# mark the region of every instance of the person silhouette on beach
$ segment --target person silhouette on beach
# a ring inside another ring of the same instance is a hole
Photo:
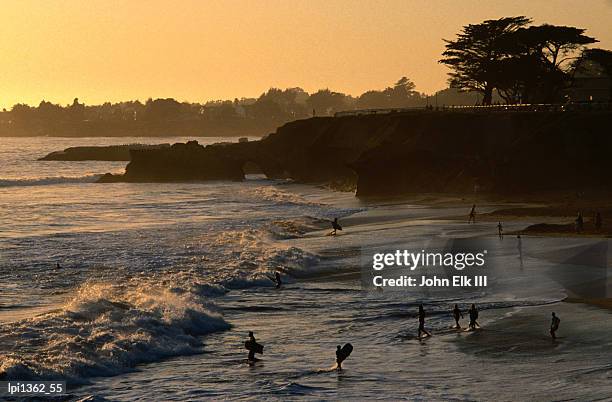
[[[552,313],[552,317],[550,329],[550,332],[552,339],[556,339],[556,331],[558,330],[560,322],[560,320],[553,311]]]
[[[337,230],[342,230],[342,228],[339,223],[338,220],[337,216],[331,223],[332,225],[333,230],[331,234],[334,235],[338,234],[337,233]]]
[[[522,239],[520,235],[517,235],[517,248],[518,250],[521,267],[523,266],[523,262],[522,243]]]
[[[431,333],[426,330],[424,326],[425,320],[425,312],[422,304],[420,304],[419,306],[418,319],[419,317],[418,337],[420,339],[422,334],[426,334],[427,336],[431,336]]]
[[[468,223],[475,223],[475,214],[476,216],[475,210],[476,206],[474,203],[469,214]]]
[[[476,327],[480,327],[478,323],[477,324],[478,315],[478,311],[475,306],[473,303],[468,311],[470,320],[469,325],[468,327],[473,330],[477,329],[476,328]]]
[[[595,221],[594,225],[597,232],[601,231],[603,223],[602,221],[602,217],[600,212],[597,212],[595,216],[594,223]]]
[[[583,230],[584,224],[584,220],[581,212],[579,212],[577,217],[575,221],[575,228],[577,233],[581,233]]]
[[[453,312],[452,310],[453,317],[456,323],[455,328],[456,328],[460,329],[461,327],[459,323],[459,319],[462,318],[464,318],[462,313],[457,304],[455,304],[454,307]]]
[[[503,226],[501,222],[498,222],[497,228],[498,230],[498,235],[500,240],[503,239]]]
[[[275,273],[276,290],[277,289],[279,289],[281,287],[282,283],[281,279],[280,274],[277,270]]]

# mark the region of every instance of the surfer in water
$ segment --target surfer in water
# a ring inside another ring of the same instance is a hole
[[[475,306],[473,303],[468,311],[470,320],[469,327],[470,329],[475,330],[476,328],[481,326],[477,323],[478,315],[478,311]]]
[[[552,319],[550,328],[550,332],[552,339],[556,339],[556,334],[555,334],[559,327],[560,321],[560,320],[553,311],[552,314]]]
[[[248,361],[253,362],[256,360],[255,355],[255,350],[256,349],[252,348],[250,349],[249,350],[248,357]],[[249,331],[248,337],[249,335],[249,340],[253,346],[256,342],[256,340],[252,331]]]
[[[464,318],[462,313],[457,304],[455,304],[453,311],[452,311],[454,319],[456,323],[455,329],[456,328],[460,329],[461,327],[459,323],[459,319],[462,318],[460,319]]]
[[[340,345],[337,345],[336,355],[337,369],[338,370],[342,370],[341,364],[344,359],[343,358],[341,347]]]
[[[337,233],[337,230],[342,230],[342,228],[339,223],[338,220],[337,216],[331,223],[332,225],[333,230],[331,234],[334,235],[338,234]]]
[[[422,304],[419,305],[418,319],[419,317],[418,337],[420,339],[422,334],[426,334],[427,336],[431,336],[431,333],[426,330],[424,326],[425,320],[425,312]]]
[[[469,214],[468,223],[475,223],[475,210],[476,206],[474,203]]]

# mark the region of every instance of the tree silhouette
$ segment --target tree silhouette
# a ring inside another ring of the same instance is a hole
[[[445,40],[446,50],[442,53],[443,57],[439,62],[447,65],[452,69],[449,82],[451,86],[459,89],[483,93],[483,105],[491,104],[493,89],[497,87],[501,77],[500,73],[502,69],[501,63],[507,52],[505,47],[508,35],[527,25],[531,20],[523,15],[516,17],[506,17],[495,20],[487,20],[479,24],[471,24],[464,27],[455,40]]]

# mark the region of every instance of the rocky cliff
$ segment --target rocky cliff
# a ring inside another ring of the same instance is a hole
[[[132,160],[126,169],[126,176],[110,179],[135,181],[172,180],[242,179],[245,164],[257,164],[269,178],[289,177],[301,182],[319,183],[331,182],[355,185],[359,196],[394,195],[421,192],[447,192],[470,193],[476,190],[489,193],[499,193],[596,190],[608,192],[612,187],[612,177],[609,160],[612,153],[612,112],[450,112],[417,111],[398,114],[311,118],[286,124],[264,139],[248,143],[218,145],[203,147],[195,143],[174,145],[168,149],[132,151]]]

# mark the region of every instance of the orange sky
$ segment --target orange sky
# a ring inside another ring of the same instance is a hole
[[[587,28],[587,33],[599,39],[601,47],[612,49],[612,0],[473,0],[367,0],[302,0],[211,1],[201,0],[154,1],[77,0],[55,1],[14,0],[0,3],[0,107],[9,107],[17,101],[37,105],[43,99],[64,104],[76,97],[87,104],[154,97],[173,97],[179,100],[198,101],[257,96],[271,86],[284,88],[298,86],[310,91],[325,87],[357,95],[368,89],[383,88],[404,75],[410,77],[421,91],[432,92],[445,86],[447,68],[436,63],[443,48],[442,38],[452,38],[462,25],[500,16],[526,15],[534,18],[536,23],[564,24]]]

